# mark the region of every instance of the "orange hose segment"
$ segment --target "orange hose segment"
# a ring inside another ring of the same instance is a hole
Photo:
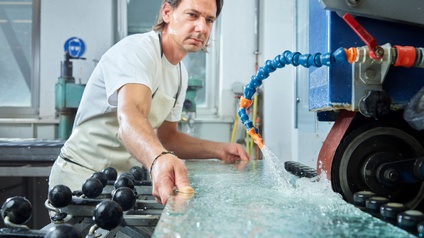
[[[396,45],[392,47],[395,48],[397,53],[397,57],[395,63],[392,65],[396,66],[411,67],[414,65],[416,58],[416,51],[414,47],[410,46],[400,46]]]
[[[257,144],[259,148],[262,148],[264,145],[263,140],[260,135],[256,133],[255,128],[252,128],[246,132],[253,138],[255,144]]]
[[[348,62],[352,64],[353,63],[356,61],[357,55],[357,49],[353,47],[352,48],[346,49],[346,48],[344,49]]]
[[[240,97],[240,107],[247,109],[252,104],[252,100],[249,100],[245,98],[243,97],[244,96]]]

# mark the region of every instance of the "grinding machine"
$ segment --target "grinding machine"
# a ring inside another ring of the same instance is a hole
[[[286,51],[265,63],[251,79],[250,83],[246,85],[238,113],[249,134],[261,149],[265,144],[246,112],[257,89],[271,72],[289,65],[309,68],[309,110],[317,114],[318,121],[330,121],[334,123],[318,155],[316,169],[311,169],[299,163],[286,162],[286,169],[300,176],[312,176],[317,173],[329,179],[334,191],[341,194],[346,201],[353,203],[357,192],[366,191],[406,205],[409,208],[423,211],[424,207],[424,132],[424,106],[422,102],[424,97],[424,47],[424,2],[419,0],[401,2],[396,0],[380,1],[354,0],[322,0],[309,2],[309,32],[310,36],[309,47],[310,52],[329,52],[325,53],[304,54],[297,52]]]

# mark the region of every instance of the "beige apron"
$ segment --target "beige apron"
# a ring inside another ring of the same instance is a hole
[[[72,162],[66,161],[59,156],[52,168],[49,181],[50,188],[58,184],[64,184],[71,188],[71,190],[81,190],[82,185],[86,179],[90,177],[94,172],[102,170],[107,167],[114,167],[119,173],[126,172],[133,166],[141,166],[141,164],[128,153],[118,138],[118,123],[116,111],[114,111],[89,120],[77,126],[63,148],[61,155]],[[176,99],[169,96],[157,89],[152,100],[151,109],[148,119],[151,125],[154,129],[158,128],[166,118],[175,104]]]

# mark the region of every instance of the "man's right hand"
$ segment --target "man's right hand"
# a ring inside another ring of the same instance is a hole
[[[152,193],[158,203],[166,205],[170,195],[174,194],[174,187],[178,190],[186,190],[189,186],[191,189],[190,183],[188,179],[188,174],[187,169],[183,161],[174,155],[170,154],[160,156],[155,162],[153,166],[151,174],[152,178]]]

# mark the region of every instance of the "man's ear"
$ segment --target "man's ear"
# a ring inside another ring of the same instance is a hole
[[[163,20],[165,23],[169,23],[173,9],[171,5],[167,2],[165,2],[162,6],[161,12]]]

